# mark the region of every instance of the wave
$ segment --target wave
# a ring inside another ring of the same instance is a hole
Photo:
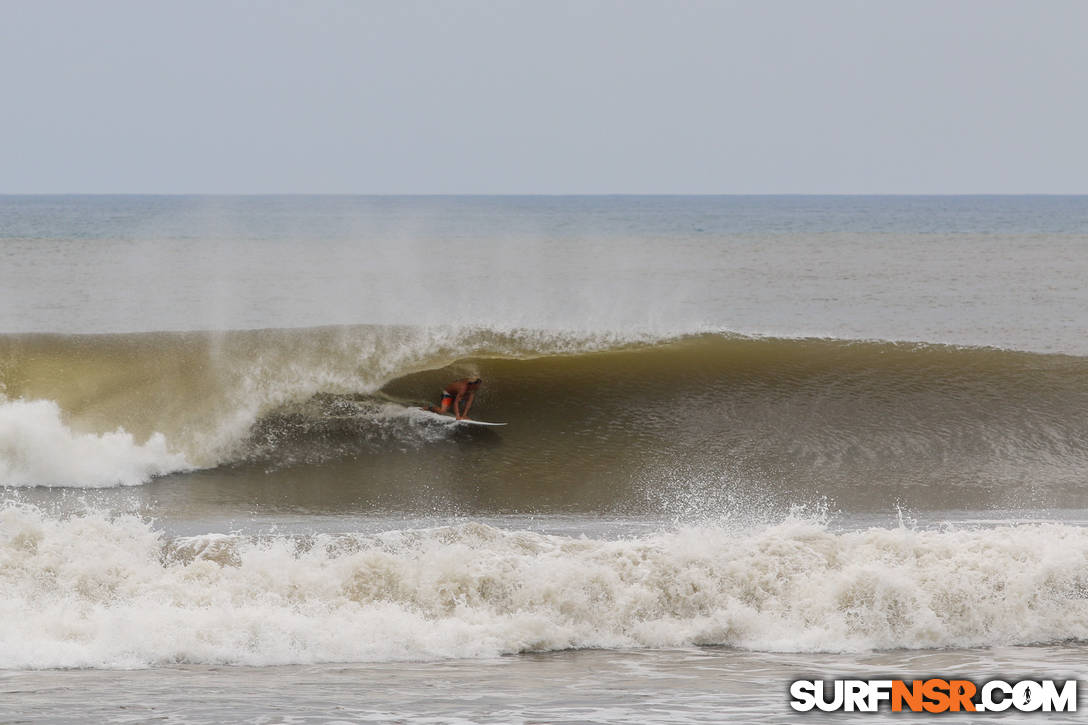
[[[304,329],[98,335],[0,335],[0,408],[8,445],[0,450],[0,471],[8,471],[0,484],[92,486],[133,483],[165,472],[213,467],[247,454],[241,447],[262,416],[292,403],[304,403],[317,394],[367,396],[398,375],[447,364],[465,355],[516,356],[558,353],[606,347],[630,339],[606,335],[551,334],[534,331],[497,332],[479,329],[360,326]],[[116,462],[116,476],[104,468],[88,478],[75,466],[67,471],[54,465],[57,456]],[[147,473],[133,478],[132,472],[142,467]]]
[[[742,337],[725,333],[664,339],[445,328],[353,327],[216,333],[161,333],[137,335],[0,337],[0,381],[8,398],[0,404],[8,443],[0,449],[3,483],[89,485],[131,483],[173,471],[222,466],[257,466],[262,472],[355,463],[358,479],[379,464],[391,491],[450,476],[469,449],[477,453],[465,475],[478,485],[504,486],[502,510],[527,510],[554,500],[585,507],[660,508],[662,499],[701,501],[723,487],[763,496],[827,495],[860,508],[885,506],[893,500],[924,508],[1084,505],[1088,446],[1088,358],[908,343]],[[463,433],[428,421],[414,412],[451,379],[472,375],[486,379],[472,415],[512,423],[499,433]],[[97,460],[95,471],[57,469],[52,460]]]
[[[91,511],[58,519],[33,507],[9,504],[0,511],[0,643],[0,668],[106,667],[128,668],[170,663],[276,664],[478,657],[575,648],[654,648],[717,644],[761,651],[837,651],[1034,644],[1088,638],[1088,529],[1052,523],[933,531],[903,528],[834,533],[818,520],[788,519],[774,525],[738,530],[707,526],[618,540],[567,537],[498,529],[474,523],[431,529],[301,537],[208,535],[171,539],[142,519]]]

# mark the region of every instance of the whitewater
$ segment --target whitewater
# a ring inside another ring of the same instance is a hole
[[[687,527],[637,538],[595,539],[506,530],[478,523],[368,535],[250,536],[220,534],[169,538],[142,519],[90,511],[57,520],[34,507],[8,505],[1,514],[0,579],[5,592],[0,629],[4,668],[143,667],[174,663],[265,665],[477,657],[583,648],[671,648],[710,644],[768,651],[828,652],[1036,644],[1088,637],[1088,529],[1046,523],[928,531],[903,528],[834,532],[817,520],[794,518],[766,527]]]

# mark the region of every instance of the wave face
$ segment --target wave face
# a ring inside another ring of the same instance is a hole
[[[273,664],[495,656],[499,654],[590,647],[614,648],[725,645],[772,651],[849,651],[876,648],[966,647],[1088,639],[1088,529],[1054,524],[937,531],[883,529],[834,534],[818,522],[794,519],[756,530],[697,528],[613,541],[506,531],[475,523],[366,536],[353,534],[255,538],[215,535],[170,539],[138,518],[90,512],[55,519],[32,507],[7,505],[0,513],[0,643],[0,668],[135,667],[169,663]]]
[[[8,336],[0,339],[0,381],[7,398],[0,405],[0,468],[5,484],[93,486],[131,484],[195,468],[231,471],[230,485],[286,474],[303,486],[320,484],[334,506],[338,485],[377,504],[411,510],[443,499],[481,510],[665,511],[728,504],[738,498],[794,503],[828,496],[847,509],[868,510],[899,504],[927,509],[1086,505],[1088,446],[1088,358],[988,349],[895,343],[749,338],[714,333],[659,341],[461,329],[358,327],[216,333],[168,333],[96,336]],[[501,431],[452,429],[417,413],[417,406],[434,402],[446,381],[470,375],[486,379],[472,416],[511,423]]]

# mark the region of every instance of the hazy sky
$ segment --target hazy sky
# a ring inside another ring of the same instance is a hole
[[[440,2],[295,0],[282,2],[0,0],[0,193],[75,192],[186,193],[1088,193],[1088,2],[1001,1],[871,2],[664,2]]]

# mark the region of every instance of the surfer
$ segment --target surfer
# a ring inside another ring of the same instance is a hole
[[[453,407],[456,419],[461,420],[467,417],[473,402],[475,393],[482,382],[481,378],[470,379],[466,378],[452,382],[445,387],[442,393],[442,398],[440,402],[440,407],[431,406],[426,410],[442,414],[448,413],[451,406]],[[462,401],[464,401],[464,411],[460,410]]]

